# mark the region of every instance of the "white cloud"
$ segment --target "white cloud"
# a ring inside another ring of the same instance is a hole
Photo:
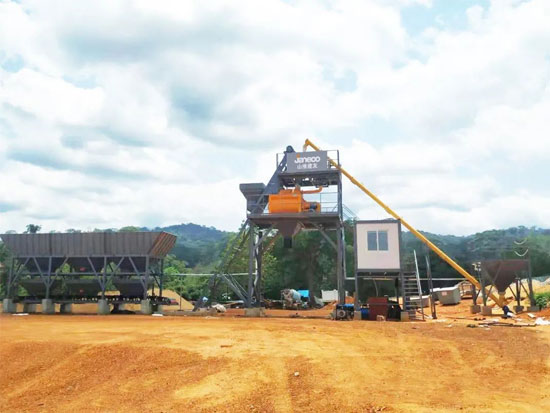
[[[275,166],[275,154],[291,143],[298,149],[305,138],[315,137],[324,148],[340,148],[342,162],[356,176],[416,226],[434,232],[462,233],[511,225],[549,225],[549,190],[544,179],[530,177],[533,168],[548,168],[550,149],[545,126],[550,108],[550,9],[546,0],[492,2],[488,10],[478,5],[463,10],[466,29],[436,25],[411,38],[402,19],[401,8],[417,4],[432,8],[432,1],[396,0],[361,1],[163,2],[134,1],[42,2],[0,3],[0,176],[9,199],[0,205],[0,230],[21,229],[32,220],[49,229],[112,227],[128,224],[159,225],[189,221],[235,230],[244,216],[244,201],[238,189],[238,182],[268,180]],[[343,200],[364,219],[385,214],[347,183]],[[372,129],[373,119],[382,119],[382,126]],[[23,68],[9,67],[18,60]]]
[[[1,98],[6,103],[24,111],[32,114],[47,122],[83,125],[88,125],[90,118],[94,116],[102,105],[103,93],[99,88],[89,89],[81,89],[61,79],[48,76],[30,69],[25,68],[15,73],[4,73]]]

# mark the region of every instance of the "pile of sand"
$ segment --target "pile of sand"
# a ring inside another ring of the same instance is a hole
[[[166,297],[176,301],[178,304],[177,306],[171,305],[173,306],[166,306],[164,307],[164,311],[175,311],[180,309],[180,298],[181,300],[181,309],[184,310],[192,310],[194,306],[193,305],[193,304],[182,297],[176,292],[171,290],[163,290],[163,297]]]

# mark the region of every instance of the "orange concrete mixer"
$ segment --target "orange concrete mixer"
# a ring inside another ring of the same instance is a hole
[[[300,186],[296,185],[293,189],[282,189],[276,194],[269,195],[268,206],[269,213],[290,213],[313,212],[321,212],[321,204],[318,202],[309,202],[304,199],[303,195],[307,194],[320,193],[323,188],[321,187],[314,190],[306,191],[301,190]]]

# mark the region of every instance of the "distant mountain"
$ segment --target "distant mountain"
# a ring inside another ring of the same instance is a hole
[[[172,225],[164,227],[157,227],[151,230],[156,231],[166,231],[178,236],[178,243],[185,243],[198,241],[207,242],[217,242],[226,238],[230,234],[227,232],[219,230],[214,227],[208,227],[191,223],[186,224]]]
[[[524,256],[531,258],[532,271],[534,276],[541,276],[550,273],[550,229],[546,229],[534,227],[530,228],[521,226],[498,230],[490,230],[466,236],[442,235],[421,232],[432,242],[469,271],[472,262],[490,259],[519,259]],[[410,268],[414,261],[413,250],[415,250],[419,259],[419,266],[424,267],[424,257],[427,247],[410,232],[403,232],[404,261]],[[457,274],[431,251],[430,256],[432,264],[432,271],[442,277],[453,277]]]
[[[178,237],[177,242],[171,253],[181,260],[185,261],[187,266],[195,268],[200,267],[201,271],[207,271],[211,270],[217,261],[221,252],[225,246],[227,240],[231,233],[219,230],[213,227],[204,226],[191,223],[186,224],[172,225],[164,227],[157,227],[150,230],[157,231],[164,231],[172,233]]]

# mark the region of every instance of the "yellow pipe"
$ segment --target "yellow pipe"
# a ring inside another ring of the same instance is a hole
[[[344,175],[384,209],[389,214],[399,221],[412,233],[420,240],[424,243],[442,259],[446,262],[460,274],[474,285],[477,289],[481,289],[482,287],[476,278],[470,274],[451,258],[447,255],[427,238],[413,227],[390,208],[375,195],[370,191],[343,168],[330,158],[328,158],[331,164],[340,171]],[[501,307],[505,304],[504,297],[498,297],[490,292],[489,297]],[[314,144],[307,138],[304,144],[304,151],[308,146],[317,151],[322,150]]]

